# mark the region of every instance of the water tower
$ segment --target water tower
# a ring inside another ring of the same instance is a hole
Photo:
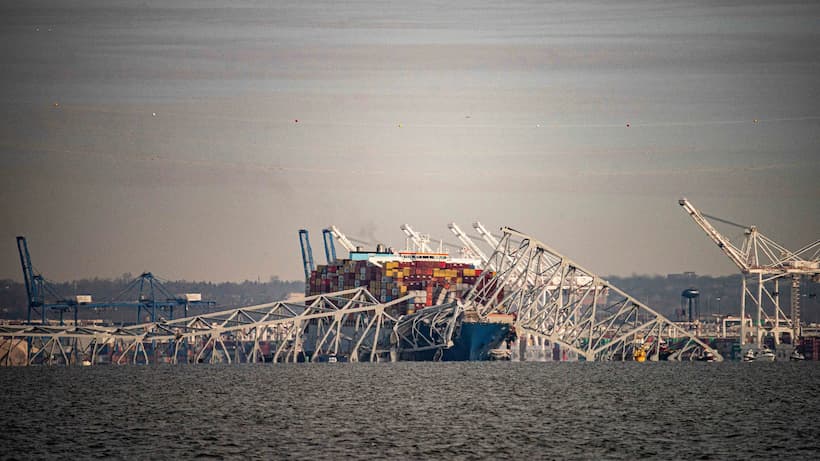
[[[684,312],[688,312],[688,320],[690,323],[694,321],[699,314],[699,298],[700,294],[698,289],[691,287],[684,290],[681,294],[681,308]]]

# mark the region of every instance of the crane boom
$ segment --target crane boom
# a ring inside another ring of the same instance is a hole
[[[334,225],[330,225],[329,229],[331,233],[348,252],[355,251],[356,247],[345,234],[344,234]]]
[[[486,243],[494,249],[498,246],[498,240],[489,232],[488,232],[480,222],[476,222],[472,224],[474,228],[485,241]]]
[[[33,308],[42,307],[44,304],[44,296],[43,277],[35,273],[31,260],[26,238],[23,236],[16,237],[20,260],[24,278],[28,303],[27,308],[27,323],[31,324],[31,314]],[[45,309],[42,313],[43,321],[45,318]]]
[[[428,243],[429,241],[429,237],[425,238],[412,229],[408,224],[403,224],[400,228],[413,242],[416,246],[419,251],[424,252],[434,252],[431,248]]]
[[[747,273],[750,268],[748,263],[742,252],[737,248],[725,237],[716,230],[705,218],[702,213],[698,210],[685,198],[680,198],[679,203],[695,222],[717,245],[742,272]]]
[[[311,246],[309,240],[309,232],[305,229],[300,229],[299,231],[300,243],[302,255],[305,277],[306,281],[310,279],[310,273],[315,269]]]
[[[336,261],[336,254],[332,231],[329,229],[323,229],[323,240],[326,259],[327,263],[331,264]]]
[[[29,253],[25,237],[21,236],[17,236],[16,238],[21,265],[29,304],[30,305],[32,304],[33,272]]]
[[[447,226],[453,233],[465,246],[468,251],[471,255],[473,257],[479,258],[482,262],[482,265],[487,263],[488,257],[481,250],[459,227],[454,221]]]

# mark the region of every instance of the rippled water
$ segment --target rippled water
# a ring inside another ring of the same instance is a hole
[[[615,458],[715,459],[792,457],[806,459],[817,457],[820,366],[814,363],[725,364],[548,363],[471,363],[319,364],[220,366],[52,368],[0,368],[3,458],[60,457],[175,458],[210,457],[342,459],[405,458]]]

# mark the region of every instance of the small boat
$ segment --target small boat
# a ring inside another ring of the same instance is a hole
[[[333,353],[330,354],[320,355],[316,358],[315,362],[326,363],[337,363],[338,361],[338,357]]]
[[[311,361],[318,363],[335,363],[344,362],[348,360],[343,356],[338,356],[333,353],[328,354],[324,354],[318,355]]]
[[[511,361],[511,351],[508,349],[495,348],[497,349],[492,349],[488,352],[488,356],[489,360],[494,361]]]
[[[770,362],[775,360],[775,355],[773,351],[765,347],[759,351],[755,358],[755,361],[766,361]]]
[[[711,351],[705,350],[704,350],[701,355],[697,358],[698,361],[711,362],[715,362],[716,360],[716,356]]]
[[[775,360],[775,354],[768,348],[764,347],[764,348],[758,350],[752,349],[748,349],[746,353],[742,357],[743,362],[771,362]]]
[[[796,349],[794,349],[791,354],[789,358],[792,361],[801,361],[805,360],[805,356]]]

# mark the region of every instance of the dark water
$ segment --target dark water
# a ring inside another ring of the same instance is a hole
[[[342,364],[226,366],[51,368],[0,369],[3,458],[144,458],[165,459],[205,457],[275,459],[411,458],[418,459],[532,458],[545,459],[729,459],[774,458],[808,459],[817,458],[820,367],[814,363],[739,364],[529,363],[402,363],[394,364]]]

